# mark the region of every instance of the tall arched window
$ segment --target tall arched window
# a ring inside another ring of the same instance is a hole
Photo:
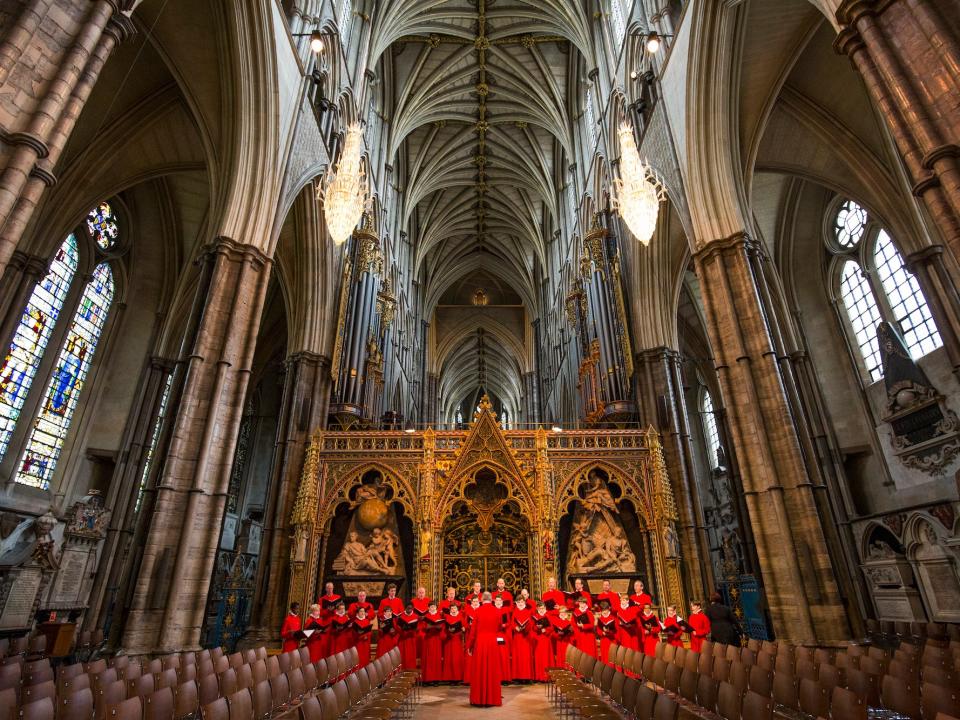
[[[345,52],[349,45],[350,35],[352,27],[352,0],[342,0],[340,4],[338,19],[342,47]]]
[[[719,430],[714,407],[711,395],[708,391],[704,391],[701,405],[705,442],[711,469],[714,469],[720,466],[720,441]]]
[[[942,341],[918,282],[906,268],[900,253],[887,231],[858,204],[847,198],[832,208],[827,227],[825,242],[829,250],[836,258],[838,294],[845,310],[845,326],[859,352],[858,363],[872,382],[880,380],[884,375],[875,331],[879,322],[886,320],[900,330],[913,358],[917,359],[940,347]]]
[[[77,241],[72,233],[66,239],[57,252],[45,277],[35,286],[24,310],[0,372],[0,459],[5,455],[21,411],[65,300],[78,265]]]
[[[69,234],[56,253],[44,278],[34,287],[9,346],[0,375],[0,459],[9,451],[21,453],[14,480],[19,483],[47,489],[54,471],[114,295],[113,272],[106,260],[97,265],[79,297],[66,306],[72,282],[80,265],[81,249],[78,238],[85,232],[89,239],[88,254],[97,255],[114,251],[119,239],[119,224],[112,207],[104,201],[87,214],[83,230]],[[72,313],[70,324],[56,335],[63,340],[42,394],[32,386],[61,316],[67,317]],[[34,413],[25,444],[11,451],[10,446],[16,426],[25,407]]]
[[[623,0],[610,0],[611,10],[611,27],[614,38],[614,48],[618,53],[623,42],[626,31],[626,17],[623,5]]]

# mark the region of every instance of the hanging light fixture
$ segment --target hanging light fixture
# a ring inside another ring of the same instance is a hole
[[[620,125],[618,133],[620,145],[620,178],[613,180],[613,203],[633,235],[644,245],[648,245],[656,228],[660,202],[664,199],[662,184],[648,165],[640,160],[631,125],[625,122]]]
[[[362,131],[359,123],[355,123],[348,128],[339,163],[328,171],[325,181],[318,191],[318,199],[322,199],[324,213],[329,234],[336,245],[343,244],[349,237],[360,220],[367,205],[367,180],[361,155],[363,140]]]

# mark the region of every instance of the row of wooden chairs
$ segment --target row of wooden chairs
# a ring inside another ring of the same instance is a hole
[[[40,634],[0,638],[0,664],[22,662],[27,659],[37,659],[45,657],[48,643],[47,636]],[[75,636],[71,651],[76,658],[89,659],[103,647],[105,637],[101,629],[93,631],[82,631]]]

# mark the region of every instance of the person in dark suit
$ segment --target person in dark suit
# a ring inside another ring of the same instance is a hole
[[[705,613],[710,622],[711,638],[713,642],[735,645],[740,645],[741,628],[735,615],[727,606],[722,603],[722,596],[718,593],[713,593],[710,598],[710,605],[706,608]]]

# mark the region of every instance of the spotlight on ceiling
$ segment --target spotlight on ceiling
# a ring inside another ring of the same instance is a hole
[[[647,52],[651,54],[655,54],[660,50],[661,44],[661,37],[655,30],[651,30],[647,37],[645,45]]]
[[[639,75],[638,71],[634,69],[630,72],[630,76],[631,80],[635,80],[634,81],[638,79]]]
[[[318,55],[324,51],[324,43],[322,34],[318,31],[313,31],[310,36],[310,47],[313,52]]]

